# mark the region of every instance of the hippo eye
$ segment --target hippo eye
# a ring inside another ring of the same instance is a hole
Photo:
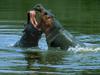
[[[47,12],[45,12],[44,15],[47,15]]]

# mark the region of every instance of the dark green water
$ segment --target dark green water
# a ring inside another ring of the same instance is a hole
[[[54,13],[58,20],[60,20],[63,25],[68,29],[70,29],[70,28],[76,31],[78,31],[84,33],[99,33],[100,31],[100,24],[99,26],[100,22],[100,13],[99,15],[100,11],[100,1],[98,0],[64,0],[60,1],[54,0],[28,0],[30,1],[24,0],[0,0],[0,20],[4,21],[8,21],[12,22],[12,20],[20,22],[26,21],[26,12],[32,8],[35,4],[39,3],[43,4],[46,8],[50,9],[50,11]],[[4,23],[5,25],[5,22]]]
[[[100,75],[100,24],[100,1],[98,0],[63,0],[59,1],[55,0],[0,0],[0,75]],[[77,47],[73,48],[69,48],[68,51],[61,50],[53,48],[49,48],[47,51],[47,47],[44,36],[42,39],[39,43],[39,48],[27,48],[29,49],[21,48],[16,48],[12,46],[21,38],[23,27],[26,22],[26,12],[32,8],[36,3],[40,3],[42,4],[48,9],[55,14],[56,17],[66,29],[70,32],[80,41],[84,43],[87,47],[83,48]]]

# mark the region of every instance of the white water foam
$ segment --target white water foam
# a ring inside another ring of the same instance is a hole
[[[79,52],[96,52],[100,51],[100,47],[83,47],[78,46],[74,47],[70,47],[68,50],[68,51],[76,53]]]

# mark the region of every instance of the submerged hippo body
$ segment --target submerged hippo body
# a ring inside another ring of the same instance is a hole
[[[62,49],[68,49],[70,47],[81,46],[85,46],[83,44],[78,41],[75,37],[66,30],[63,28],[59,26],[57,26],[59,24],[55,22],[58,22],[56,21],[55,21],[53,29],[52,27],[51,30],[47,35],[47,37],[46,35],[48,45],[52,47],[60,47]],[[57,25],[55,25],[56,23]]]
[[[37,5],[35,8],[35,10],[39,11],[41,15],[41,23],[43,32],[46,34],[46,38],[48,45],[48,46],[53,47],[60,47],[62,49],[68,49],[70,47],[74,47],[78,45],[79,46],[84,46],[84,44],[80,43],[73,35],[72,37],[72,33],[71,35],[67,30],[65,30],[59,22],[57,19],[56,21],[56,19],[52,13],[51,13],[47,10],[41,5]]]
[[[23,33],[23,34],[18,42],[15,42],[17,43],[13,46],[18,47],[33,47],[38,46],[38,42],[40,38],[42,33],[33,27],[31,23],[26,25],[24,30]]]

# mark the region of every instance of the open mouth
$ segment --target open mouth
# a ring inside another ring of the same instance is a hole
[[[35,25],[39,24],[38,23],[36,19],[36,13],[33,9],[32,13],[33,13],[32,19],[33,17],[33,24]]]

